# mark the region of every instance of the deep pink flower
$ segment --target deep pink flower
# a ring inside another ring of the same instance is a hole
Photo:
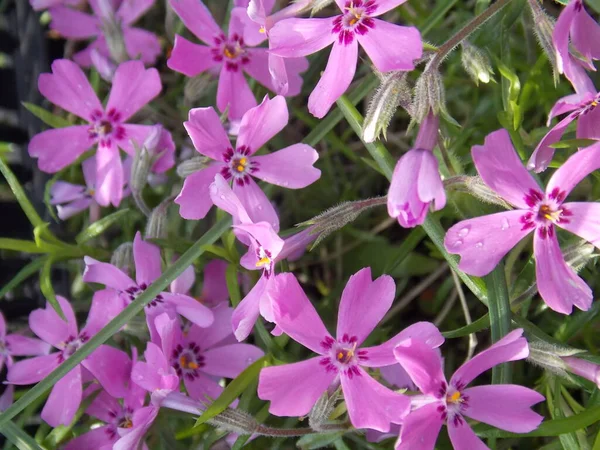
[[[270,401],[270,413],[279,416],[303,416],[308,414],[315,403],[326,390],[332,391],[341,383],[350,419],[355,428],[370,428],[385,432],[390,429],[390,423],[401,423],[410,409],[410,398],[394,392],[375,381],[362,367],[382,367],[395,364],[393,349],[398,343],[410,337],[418,337],[435,348],[443,343],[443,338],[433,323],[421,322],[410,326],[383,344],[373,347],[359,348],[390,308],[395,295],[395,286],[392,278],[386,275],[372,281],[370,268],[364,268],[350,278],[343,292],[338,315],[337,340],[330,335],[313,306],[292,274],[281,274],[276,277],[269,293],[276,324],[293,339],[320,355],[302,362],[264,368],[260,373],[258,389],[259,398]]]
[[[121,309],[134,300],[151,284],[162,274],[160,248],[142,240],[140,233],[137,232],[133,244],[133,251],[136,273],[136,281],[132,280],[128,275],[113,265],[97,261],[89,257],[85,257],[86,268],[83,275],[83,281],[102,284],[117,291],[122,302]],[[154,325],[154,318],[166,311],[171,316],[179,314],[201,327],[206,327],[211,325],[213,321],[213,315],[211,310],[193,298],[179,293],[162,292],[153,299],[145,308],[148,326],[152,337],[156,338],[156,331]]]
[[[568,113],[566,117],[557,123],[541,140],[528,161],[527,168],[539,172],[545,170],[551,162],[555,149],[550,146],[559,141],[567,128],[573,121],[577,121],[576,138],[581,139],[593,139],[600,140],[600,110],[597,106],[600,101],[600,93],[596,89],[584,70],[578,67],[574,67],[572,72],[577,74],[577,78],[571,81],[577,93],[563,97],[558,100],[550,112],[548,119],[548,127],[553,118]]]
[[[89,2],[94,14],[92,15],[64,6],[57,6],[49,8],[52,18],[50,27],[66,38],[74,40],[95,39],[87,48],[77,53],[73,57],[74,61],[83,67],[88,67],[92,65],[92,53],[96,51],[109,61],[111,57],[103,27],[103,22],[114,21],[121,27],[126,51],[131,59],[139,59],[146,64],[153,65],[161,51],[160,44],[157,36],[149,31],[130,26],[152,7],[155,0],[90,0]]]
[[[318,118],[322,118],[341,95],[346,91],[354,76],[358,57],[358,43],[362,46],[377,69],[381,72],[396,70],[414,70],[414,61],[422,56],[422,44],[419,31],[413,27],[406,27],[386,22],[376,18],[407,0],[335,0],[342,13],[336,17],[300,19],[292,18],[283,20],[275,24],[270,32],[271,52],[285,58],[306,56],[333,44],[328,63],[321,79],[309,97],[308,106],[309,111]]]
[[[210,307],[216,306],[229,300],[229,295],[226,282],[226,271],[228,263],[222,260],[215,259],[209,262],[204,266],[203,273],[204,274],[201,294],[199,300],[202,303]],[[193,264],[187,268],[178,278],[171,283],[170,288],[171,292],[188,295],[195,282],[195,272]]]
[[[443,184],[439,173],[438,162],[432,151],[436,144],[438,135],[439,121],[438,117],[430,113],[421,124],[414,147],[401,157],[394,170],[388,194],[388,212],[391,217],[397,218],[400,225],[404,227],[414,227],[423,223],[430,207],[437,211],[445,206],[446,198]]]
[[[488,274],[508,252],[529,233],[534,232],[534,250],[538,291],[545,302],[551,309],[564,314],[570,314],[574,305],[583,310],[589,309],[592,301],[592,292],[585,282],[566,264],[560,249],[555,227],[560,227],[575,234],[597,246],[599,233],[597,217],[600,212],[600,204],[591,202],[565,202],[566,198],[575,186],[587,175],[600,167],[600,142],[572,155],[551,177],[544,192],[522,164],[511,143],[507,130],[499,130],[487,136],[483,146],[473,146],[472,151],[473,160],[483,182],[516,209],[462,221],[450,228],[443,242],[448,252],[461,255],[459,268],[472,275],[481,276]]]
[[[66,299],[56,296],[67,321],[63,320],[49,304],[43,309],[37,309],[30,314],[29,325],[33,332],[43,340],[59,350],[58,352],[17,362],[8,369],[7,381],[12,384],[23,385],[37,383],[72,355],[113,317],[106,308],[107,297],[113,294],[104,290],[94,295],[86,326],[79,333],[75,316],[70,304]],[[70,424],[82,400],[82,378],[88,370],[99,382],[105,390],[115,397],[123,397],[132,366],[127,354],[113,347],[102,345],[55,384],[40,416],[53,427]]]
[[[404,421],[395,450],[433,450],[441,427],[446,423],[451,441],[455,450],[482,450],[488,448],[475,434],[466,421],[465,416],[511,432],[520,433],[530,432],[538,427],[543,417],[530,410],[531,406],[544,400],[542,395],[531,389],[516,385],[500,385],[478,386],[467,388],[468,384],[480,374],[501,363],[524,359],[529,353],[527,342],[522,336],[523,330],[519,329],[511,332],[502,339],[461,366],[447,382],[443,373],[441,356],[418,338],[412,338],[399,343],[394,352],[396,359],[407,371],[423,395],[412,397],[412,411]]]
[[[75,7],[87,2],[87,0],[29,0],[30,4],[34,10],[39,11],[47,9],[54,6],[63,5],[71,6]]]
[[[600,59],[600,25],[586,12],[582,0],[573,0],[564,8],[557,21],[553,33],[553,41],[556,52],[558,71],[565,74],[571,81],[573,77],[576,64],[582,64],[590,70],[596,70],[592,61]],[[569,55],[569,42],[583,59],[581,60],[576,60]]]
[[[268,321],[274,322],[268,292],[274,277],[274,272],[276,263],[296,253],[315,240],[318,236],[309,228],[289,237],[285,240],[281,239],[270,224],[266,222],[253,223],[244,206],[221,175],[217,174],[214,181],[210,187],[210,195],[215,205],[232,215],[236,235],[243,243],[249,247],[248,252],[241,258],[240,263],[243,267],[249,270],[261,270],[262,274],[259,280],[235,309],[232,318],[232,325],[236,338],[241,341],[247,338],[260,314]],[[275,329],[273,333],[278,334],[279,330]]]
[[[96,155],[96,199],[100,205],[105,206],[111,203],[115,206],[119,206],[123,193],[124,176],[119,147],[132,156],[136,154],[132,140],[142,145],[153,129],[153,126],[128,124],[124,122],[155,97],[161,90],[160,78],[156,69],[145,69],[140,61],[131,61],[121,64],[117,70],[106,108],[103,108],[82,70],[73,62],[64,59],[52,62],[52,74],[41,74],[38,80],[38,89],[49,101],[82,118],[87,124],[47,130],[34,136],[30,141],[28,150],[32,157],[38,158],[38,166],[42,171],[54,173],[71,164],[82,154],[94,145],[98,145]]]
[[[216,105],[222,113],[229,107],[228,118],[238,120],[250,109],[258,104],[244,76],[244,72],[272,91],[278,92],[277,87],[273,85],[268,62],[269,57],[267,48],[251,48],[258,43],[250,44],[244,41],[244,26],[246,22],[239,13],[232,14],[229,26],[229,33],[227,37],[214,20],[206,6],[199,0],[170,0],[170,4],[186,26],[196,37],[207,45],[195,44],[177,35],[171,55],[167,63],[168,67],[187,76],[192,77],[208,70],[219,71],[219,78]],[[296,59],[285,63],[289,78],[289,87],[286,95],[290,96],[299,95],[302,81],[299,74],[308,68],[308,63],[305,58]]]
[[[253,222],[265,221],[271,224],[276,232],[280,229],[277,215],[269,200],[253,179],[255,177],[272,184],[293,189],[304,188],[319,179],[320,171],[312,166],[318,158],[316,150],[305,144],[295,144],[273,153],[262,155],[254,155],[262,146],[285,127],[288,122],[288,110],[284,97],[277,96],[272,99],[265,97],[260,105],[247,111],[242,118],[239,135],[234,149],[225,131],[214,108],[195,108],[190,111],[188,120],[184,125],[197,151],[214,160],[208,167],[192,174],[186,178],[181,192],[175,201],[180,207],[180,215],[187,219],[200,219],[205,217],[212,205],[209,193],[209,187],[218,172],[226,179],[233,182],[233,189],[244,205]]]
[[[149,342],[146,352],[146,362],[138,362],[134,367],[132,377],[133,381],[148,391],[153,392],[164,388],[163,374],[169,373],[176,376],[177,382],[174,386],[179,387],[179,380],[183,381],[190,396],[198,400],[215,399],[221,394],[222,389],[214,378],[235,378],[249,365],[264,355],[264,351],[250,344],[227,343],[232,334],[231,327],[232,309],[223,303],[213,310],[215,319],[211,327],[203,328],[193,325],[183,332],[178,320],[163,314],[155,318],[155,326],[161,341],[155,343]]]
[[[600,365],[584,359],[571,356],[565,357],[560,357],[565,364],[568,370],[573,373],[591,381],[597,385],[600,389]]]

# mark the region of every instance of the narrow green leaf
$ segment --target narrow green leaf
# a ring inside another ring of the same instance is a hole
[[[14,423],[9,421],[0,428],[0,433],[6,437],[10,441],[20,450],[43,450],[34,439],[30,436],[23,430],[15,425]]]
[[[210,245],[205,247],[205,251],[208,253],[211,253],[216,256],[226,261],[231,262],[232,262],[229,254],[226,249],[222,247],[214,245]]]
[[[89,225],[86,229],[82,231],[75,237],[75,241],[79,244],[82,244],[104,233],[109,228],[131,212],[129,209],[122,209],[103,218]]]
[[[423,229],[419,227],[412,229],[409,234],[403,241],[398,250],[396,257],[392,260],[390,259],[385,268],[383,272],[387,274],[393,273],[396,269],[416,247],[422,240],[425,235],[425,233]]]
[[[0,238],[0,249],[5,250],[10,250],[23,252],[28,253],[44,253],[44,250],[40,249],[37,244],[33,241],[22,240],[20,239]]]
[[[0,416],[0,428],[4,425],[33,401],[52,387],[64,376],[88,356],[97,348],[115,334],[135,316],[161,292],[191,264],[203,254],[204,246],[212,244],[231,226],[231,219],[227,217],[219,221],[198,240],[176,261],[140,295],[118,315],[79,349],[70,357],[41,381],[30,389],[18,400],[3,412]]]
[[[262,368],[269,365],[269,356],[264,356],[256,361],[245,369],[242,373],[228,384],[220,395],[204,412],[197,420],[195,426],[205,423],[222,412],[241,395],[248,385],[257,378]]]
[[[62,310],[60,305],[57,300],[52,284],[51,273],[52,267],[54,260],[52,256],[51,256],[45,260],[40,273],[40,289],[48,302],[62,319],[66,321],[67,320]]]
[[[568,140],[563,140],[550,145],[551,148],[559,149],[570,148],[584,148],[589,146],[597,142],[596,140],[588,139],[570,139]]]
[[[45,123],[53,128],[60,128],[67,127],[72,125],[69,121],[59,116],[53,114],[41,107],[27,102],[22,102],[22,105],[35,116]]]
[[[39,257],[35,259],[22,268],[9,282],[0,289],[0,299],[4,297],[7,293],[11,291],[17,287],[25,280],[41,269],[45,262],[46,257]]]
[[[241,300],[241,296],[239,287],[238,272],[236,264],[229,264],[226,270],[226,283],[230,298],[232,306],[235,307],[239,304]]]
[[[487,288],[488,298],[489,318],[491,330],[492,342],[495,343],[507,335],[511,328],[511,314],[510,304],[503,263],[499,263],[493,271],[484,278]],[[495,366],[492,370],[492,383],[497,384],[510,384],[511,378],[510,365],[507,363]]]
[[[487,313],[479,319],[466,326],[453,330],[441,333],[447,339],[464,337],[479,331],[489,328],[490,324],[490,318]]]
[[[44,223],[27,197],[22,187],[16,177],[5,162],[0,157],[0,171],[5,178],[17,200],[33,227],[42,225]]]
[[[320,433],[310,434],[302,437],[298,440],[296,444],[299,449],[304,450],[309,450],[320,449],[326,447],[328,447],[342,437],[346,433],[343,431],[338,431],[331,433]]]

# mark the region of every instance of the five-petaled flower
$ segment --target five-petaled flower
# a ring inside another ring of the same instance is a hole
[[[569,158],[551,177],[544,192],[524,167],[511,143],[507,130],[499,130],[487,136],[484,145],[472,147],[472,157],[480,176],[487,185],[517,209],[462,221],[448,230],[444,243],[447,250],[461,256],[459,268],[472,275],[483,276],[490,272],[508,251],[529,233],[534,231],[534,250],[538,291],[550,309],[569,315],[574,305],[583,310],[590,309],[593,293],[583,280],[565,262],[560,249],[556,231],[557,226],[575,234],[597,246],[600,245],[597,217],[600,212],[600,204],[591,202],[565,202],[566,197],[583,178],[600,167],[600,143],[579,152]]]
[[[419,322],[405,329],[384,343],[373,347],[360,347],[388,311],[394,299],[395,286],[392,278],[386,275],[372,281],[370,268],[364,268],[351,277],[343,291],[338,313],[337,338],[331,336],[293,274],[284,273],[277,276],[268,295],[272,297],[272,306],[275,322],[282,331],[319,355],[303,362],[264,368],[259,375],[258,398],[270,401],[270,413],[279,416],[302,416],[308,414],[315,403],[326,391],[332,392],[341,384],[351,422],[355,428],[370,428],[385,432],[389,430],[391,423],[401,423],[409,412],[410,398],[394,392],[375,381],[363,367],[382,367],[396,364],[392,350],[398,343],[411,337],[417,337],[435,349],[443,343],[443,338],[433,323]]]
[[[336,17],[300,19],[294,18],[282,20],[273,26],[269,35],[272,53],[286,58],[306,56],[333,44],[328,63],[321,79],[311,94],[308,101],[308,109],[315,116],[321,118],[325,116],[335,101],[346,91],[354,76],[358,57],[358,43],[364,48],[376,68],[381,72],[396,70],[414,70],[414,61],[422,56],[422,44],[419,31],[413,27],[407,27],[389,23],[376,18],[407,0],[335,0],[342,13]]]

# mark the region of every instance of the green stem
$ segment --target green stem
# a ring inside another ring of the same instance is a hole
[[[492,341],[494,343],[503,338],[511,329],[511,314],[510,304],[503,263],[499,263],[493,271],[484,278],[487,287],[489,304],[488,303],[490,320]],[[497,384],[510,384],[511,378],[510,365],[506,364],[502,364],[492,368],[492,383]]]
[[[22,429],[20,428],[12,422],[9,421],[0,428],[0,432],[20,450],[42,450],[38,443]]]
[[[227,217],[219,221],[198,240],[136,299],[85,344],[73,355],[41,381],[32,388],[0,415],[0,427],[4,427],[8,422],[37,398],[52,387],[71,370],[79,364],[97,348],[115,334],[159,294],[190,265],[203,254],[207,245],[214,244],[219,238],[231,226],[231,219]]]

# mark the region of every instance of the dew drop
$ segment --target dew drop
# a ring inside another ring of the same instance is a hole
[[[223,200],[225,200],[225,196],[224,195],[220,195],[220,198]]]
[[[459,239],[454,242],[453,247],[457,248],[458,247],[462,246],[463,245],[463,241]]]
[[[506,230],[511,227],[510,226],[508,219],[504,218],[503,218],[501,226],[501,230],[505,231]]]
[[[257,206],[258,210],[263,210],[263,206],[261,205],[259,205]]]
[[[283,181],[283,186],[286,187],[289,185],[289,182],[285,181],[284,183]]]
[[[470,230],[470,228],[468,227],[464,227],[466,228],[463,228],[459,231],[458,236],[463,238],[467,236]]]
[[[483,248],[483,242],[479,241],[481,242],[477,242],[475,245],[475,247],[480,249]]]

